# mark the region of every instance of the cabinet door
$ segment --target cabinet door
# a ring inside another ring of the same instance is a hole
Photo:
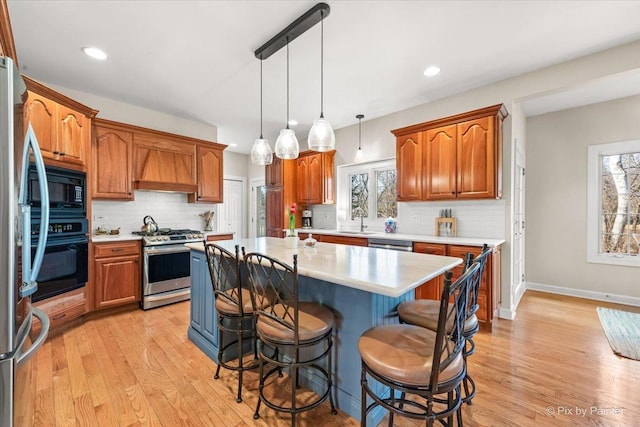
[[[335,176],[335,164],[334,162],[335,150],[322,153],[322,184],[323,188],[322,193],[322,204],[335,204],[335,184],[334,180]]]
[[[86,144],[88,144],[90,136],[89,121],[84,115],[62,105],[58,105],[58,132],[57,137],[60,160],[69,163],[81,165],[85,165],[85,156]]]
[[[202,146],[197,146],[197,182],[198,188],[197,201],[201,202],[218,203],[223,203],[223,154],[221,149]]]
[[[307,204],[321,204],[324,202],[323,197],[323,183],[324,179],[323,170],[322,153],[319,153],[307,156],[308,162],[307,193]],[[300,184],[298,184],[298,188],[300,188]]]
[[[309,189],[308,187],[309,183],[308,179],[309,175],[309,164],[310,156],[300,156],[296,161],[296,172],[297,184],[296,199],[298,203],[303,204],[307,204],[309,199]]]
[[[57,104],[49,99],[40,96],[32,92],[28,92],[28,98],[24,106],[24,127],[25,135],[28,128],[28,124],[30,123],[36,136],[41,151],[44,158],[57,159],[59,153],[57,145],[57,124],[56,120],[57,110]]]
[[[423,184],[423,197],[425,200],[456,199],[456,125],[442,127],[428,130],[427,129],[424,143]]]
[[[443,275],[441,275],[423,284],[416,288],[415,295],[415,299],[425,299],[440,300],[443,283]],[[419,253],[446,256],[446,245],[420,242],[414,242],[414,252]]]
[[[92,151],[93,165],[93,199],[110,199],[133,200],[133,193],[131,189],[132,146],[133,138],[133,133],[95,126]]]
[[[267,190],[265,198],[266,208],[266,236],[271,237],[283,237],[284,219],[283,196],[283,190],[281,186],[276,188]]]
[[[136,302],[140,301],[141,290],[140,275],[140,258],[138,254],[134,256],[129,256],[105,258],[96,260],[95,264],[96,288],[96,308],[102,308]]]
[[[282,179],[282,169],[283,167],[282,160],[274,155],[272,164],[265,167],[265,180],[266,186],[277,186],[283,184]]]
[[[397,189],[397,200],[401,201],[420,200],[422,191],[422,178],[422,131],[397,138],[396,149]]]
[[[457,188],[457,197],[473,199],[496,197],[496,156],[495,152],[496,146],[494,135],[494,116],[464,122],[457,125],[457,167],[458,171]]]

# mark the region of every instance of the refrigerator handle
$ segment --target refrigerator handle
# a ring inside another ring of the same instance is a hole
[[[20,367],[30,359],[39,349],[47,338],[50,327],[50,321],[47,315],[42,310],[32,307],[32,311],[33,315],[39,319],[41,323],[41,328],[39,336],[35,340],[27,351],[23,353],[20,348],[19,353],[16,357],[16,362],[18,367]]]
[[[34,132],[29,122],[25,139],[22,168],[22,175],[19,202],[22,212],[22,248],[23,282],[19,290],[19,297],[29,296],[36,292],[38,287],[36,280],[43,260],[46,242],[48,234],[50,202],[44,161]],[[31,147],[38,177],[41,202],[41,213],[38,243],[32,266],[31,259],[31,207],[27,200],[27,194],[26,190],[28,179],[29,151]]]

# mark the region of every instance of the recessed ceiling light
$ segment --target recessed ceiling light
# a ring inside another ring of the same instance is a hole
[[[291,119],[288,121],[288,125],[293,126],[295,126],[299,123],[295,120]]]
[[[98,48],[94,47],[82,47],[81,49],[84,53],[92,58],[99,60],[103,60],[107,59],[107,55],[105,52]]]
[[[436,66],[430,66],[424,71],[424,75],[428,77],[431,77],[436,75],[439,74],[440,70],[440,68]]]

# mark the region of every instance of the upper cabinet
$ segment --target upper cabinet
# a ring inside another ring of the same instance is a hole
[[[110,199],[133,200],[133,189],[180,192],[188,193],[188,202],[222,203],[223,190],[223,152],[226,146],[211,142],[167,133],[102,119],[94,119],[92,155],[94,167],[93,192],[93,199]]]
[[[297,189],[296,198],[298,203],[307,205],[318,204],[331,204],[335,203],[334,190],[334,160],[335,150],[321,153],[312,151],[306,151],[300,154],[296,161],[297,167]]]
[[[266,224],[266,236],[271,237],[284,237],[283,229],[287,229],[289,225],[288,212],[292,203],[295,203],[297,198],[297,159],[285,160],[280,159],[274,156],[273,163],[265,167],[265,177],[266,187],[265,204],[266,216],[265,220]],[[297,227],[301,222],[301,218],[300,209],[296,210],[296,221]]]
[[[189,194],[189,202],[196,202],[219,203],[223,203],[223,150],[218,147],[210,147],[199,144],[196,148],[196,154],[197,194]]]
[[[502,123],[507,114],[506,108],[501,104],[391,131],[396,137],[396,158],[398,178],[398,201],[424,200],[501,198],[502,194]]]
[[[95,119],[94,124],[92,144],[92,163],[94,171],[92,175],[93,199],[110,199],[133,200],[131,167],[132,169],[132,155],[133,133],[118,128],[103,120]]]
[[[24,76],[28,91],[28,96],[24,105],[23,116],[24,133],[31,124],[39,144],[44,159],[50,164],[86,171],[86,165],[89,151],[91,134],[90,124],[97,111],[89,108],[54,91],[47,87]]]

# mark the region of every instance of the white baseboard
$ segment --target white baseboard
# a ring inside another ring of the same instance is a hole
[[[599,292],[549,285],[531,282],[526,282],[526,289],[570,296],[588,299],[622,304],[634,306],[640,306],[640,298],[636,297]]]
[[[516,314],[515,310],[506,309],[501,307],[498,312],[498,317],[502,319],[513,320],[515,319]]]

